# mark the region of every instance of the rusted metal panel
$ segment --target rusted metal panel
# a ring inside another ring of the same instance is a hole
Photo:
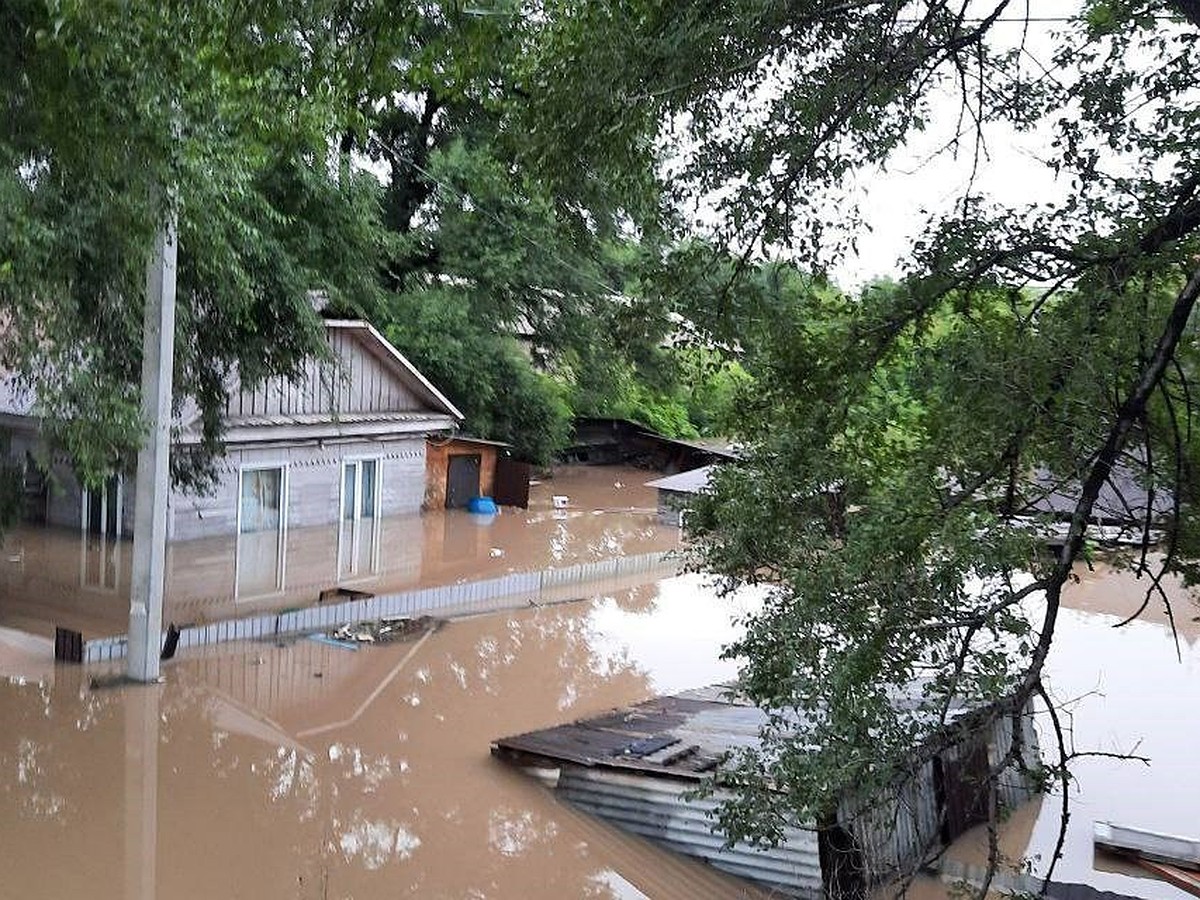
[[[529,502],[531,464],[506,457],[497,457],[495,465],[494,487],[492,493],[496,503],[500,505],[527,509]]]

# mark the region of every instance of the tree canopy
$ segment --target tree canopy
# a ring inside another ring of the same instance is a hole
[[[821,815],[844,785],[878,786],[937,750],[955,698],[977,710],[956,728],[1017,715],[1029,698],[1046,695],[1040,676],[1054,637],[1064,586],[1090,535],[1096,498],[1118,467],[1175,503],[1157,553],[1146,543],[1127,563],[1147,576],[1147,602],[1165,603],[1158,581],[1168,569],[1196,575],[1195,332],[1190,320],[1200,289],[1200,117],[1195,66],[1200,10],[1194,2],[1084,2],[1046,15],[1013,3],[779,3],[733,0],[685,9],[657,2],[553,5],[551,35],[530,74],[540,102],[529,110],[539,158],[569,181],[585,155],[611,167],[655,170],[667,196],[715,209],[716,254],[678,254],[671,281],[677,296],[706,309],[694,321],[734,349],[758,381],[745,399],[748,460],[722,471],[694,517],[701,563],[736,584],[769,583],[771,598],[730,653],[745,656],[744,688],[766,708],[810,711],[798,728],[769,728],[762,750],[743,754],[731,777],[742,793],[721,815],[732,834],[774,839],[783,823]],[[949,119],[949,136],[931,168],[955,154],[985,165],[989,141],[1027,132],[1043,140],[1044,152],[1020,165],[1049,170],[1062,194],[1019,205],[982,193],[972,176],[951,207],[932,215],[910,249],[901,280],[848,296],[801,273],[822,271],[851,245],[862,218],[854,209],[854,177],[895,162],[913,136]],[[1045,472],[1073,498],[1065,545],[1046,558],[1022,511],[1046,492]],[[913,683],[922,685],[918,709],[900,712],[890,698]],[[1065,781],[1066,750],[1051,772]]]
[[[308,354],[322,352],[321,331],[307,297],[318,289],[346,305],[366,307],[377,290],[375,267],[380,241],[375,180],[338,171],[329,164],[329,141],[347,116],[346,85],[351,81],[338,22],[324,3],[162,4],[152,9],[119,4],[16,0],[0,9],[0,103],[6,118],[0,141],[0,302],[7,325],[0,346],[2,364],[35,389],[49,429],[89,481],[126,466],[143,434],[137,396],[145,270],[153,236],[173,207],[179,218],[178,329],[188,339],[176,341],[176,404],[197,400],[205,423],[206,451],[198,460],[175,456],[176,477],[199,476],[219,439],[219,419],[229,373],[236,368],[249,384],[269,374],[290,372]]]

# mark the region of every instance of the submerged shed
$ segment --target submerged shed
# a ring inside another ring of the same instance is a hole
[[[472,497],[481,496],[493,497],[499,505],[528,507],[531,465],[513,458],[511,444],[475,437],[454,435],[449,437],[429,438],[426,447],[426,486],[424,507],[428,509],[465,508]]]
[[[711,475],[717,464],[712,464],[700,468],[668,476],[647,482],[645,486],[655,488],[657,493],[657,519],[662,524],[682,527],[687,506],[691,498],[707,489]]]
[[[1002,720],[984,734],[974,734],[909,776],[890,796],[870,798],[846,796],[831,820],[787,829],[779,847],[759,848],[740,842],[726,848],[724,835],[717,831],[713,811],[730,795],[720,790],[702,799],[690,794],[716,771],[732,751],[756,745],[768,714],[735,695],[728,686],[719,685],[655,699],[589,719],[498,740],[493,746],[493,754],[543,774],[567,801],[620,827],[789,896],[805,898],[858,897],[925,859],[928,854],[986,818],[986,798],[980,790],[990,766],[996,765],[1011,741],[1011,722]],[[1011,766],[1001,777],[1000,803],[1011,809],[1034,793],[1033,781]],[[1026,764],[1037,764],[1036,737],[1029,714],[1022,718]]]

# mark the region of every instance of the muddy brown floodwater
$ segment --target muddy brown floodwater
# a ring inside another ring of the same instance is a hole
[[[720,647],[737,633],[730,619],[755,607],[752,595],[719,600],[697,576],[683,576],[589,600],[453,621],[426,637],[353,651],[302,639],[282,648],[266,644],[225,645],[182,656],[166,666],[163,687],[90,689],[80,668],[53,666],[46,639],[0,629],[0,898],[123,898],[129,900],[381,898],[702,898],[762,896],[745,885],[563,806],[539,784],[489,757],[492,740],[734,676],[734,664],[716,659]],[[1146,618],[1119,629],[1112,626],[1137,608],[1145,584],[1098,566],[1067,591],[1045,679],[1066,716],[1075,750],[1145,755],[1149,764],[1094,756],[1075,760],[1070,827],[1055,879],[1144,898],[1178,898],[1178,890],[1092,854],[1092,823],[1100,820],[1195,837],[1200,830],[1199,728],[1193,712],[1200,693],[1200,612],[1178,584],[1169,584],[1180,629],[1178,650],[1162,615],[1153,606]],[[1059,797],[1051,794],[1017,810],[1001,831],[1007,856],[1034,858],[1033,872],[1044,872],[1057,835]],[[947,857],[966,863],[982,862],[986,838],[976,831],[959,839]],[[913,895],[946,897],[945,887],[924,880]]]
[[[691,575],[592,600],[453,621],[423,638],[351,651],[304,639],[282,648],[259,643],[211,648],[167,665],[165,686],[88,689],[79,668],[23,669],[33,658],[19,637],[0,644],[0,898],[204,898],[577,898],[705,898],[762,896],[744,884],[573,811],[532,779],[489,757],[489,742],[498,737],[585,716],[654,695],[732,677],[733,665],[717,660],[719,646],[731,636],[730,616],[753,605],[749,599],[719,600]]]
[[[1111,857],[1093,854],[1093,823],[1106,821],[1162,833],[1200,837],[1200,724],[1194,712],[1200,697],[1200,626],[1195,598],[1176,580],[1165,581],[1178,631],[1178,651],[1161,601],[1154,600],[1137,620],[1121,627],[1113,627],[1139,609],[1148,583],[1099,563],[1092,570],[1077,565],[1078,581],[1065,589],[1053,648],[1047,662],[1045,682],[1060,708],[1070,749],[1081,753],[1133,754],[1147,761],[1083,755],[1069,765],[1074,778],[1064,853],[1052,876],[1055,882],[1075,883],[1138,898],[1180,900],[1183,892]],[[1061,794],[1051,792],[1019,809],[1001,829],[1001,850],[1009,860],[1031,859],[1033,874],[1044,874],[1059,834]],[[986,834],[980,829],[964,835],[948,853],[949,858],[982,867],[987,857]],[[1039,725],[1042,751],[1049,760],[1057,757],[1044,715]],[[946,896],[925,883],[915,897]]]
[[[281,558],[273,535],[269,546],[253,543],[254,536],[208,538],[172,544],[169,548],[164,621],[180,624],[199,623],[315,604],[323,591],[342,588],[379,594],[489,578],[517,571],[534,571],[670,549],[679,545],[679,530],[656,523],[654,490],[643,485],[657,474],[626,466],[562,466],[551,477],[532,486],[529,509],[503,508],[497,517],[481,517],[456,509],[361,521],[357,535],[331,526],[287,529]],[[25,526],[7,532],[0,547],[0,625],[52,636],[56,624],[81,631],[88,638],[123,633],[128,623],[131,541],[80,535],[78,530]],[[567,498],[564,509],[553,506],[555,495]]]

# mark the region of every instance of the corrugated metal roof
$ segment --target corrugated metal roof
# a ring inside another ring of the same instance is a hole
[[[693,494],[699,493],[707,488],[713,470],[717,464],[710,465],[668,476],[645,483],[645,486],[673,492]]]
[[[760,728],[768,721],[765,712],[749,704],[716,696],[721,687],[708,688],[706,698],[681,695],[658,698],[586,720],[497,740],[496,749],[554,761],[663,775],[695,781],[712,771],[730,750],[758,745]]]

